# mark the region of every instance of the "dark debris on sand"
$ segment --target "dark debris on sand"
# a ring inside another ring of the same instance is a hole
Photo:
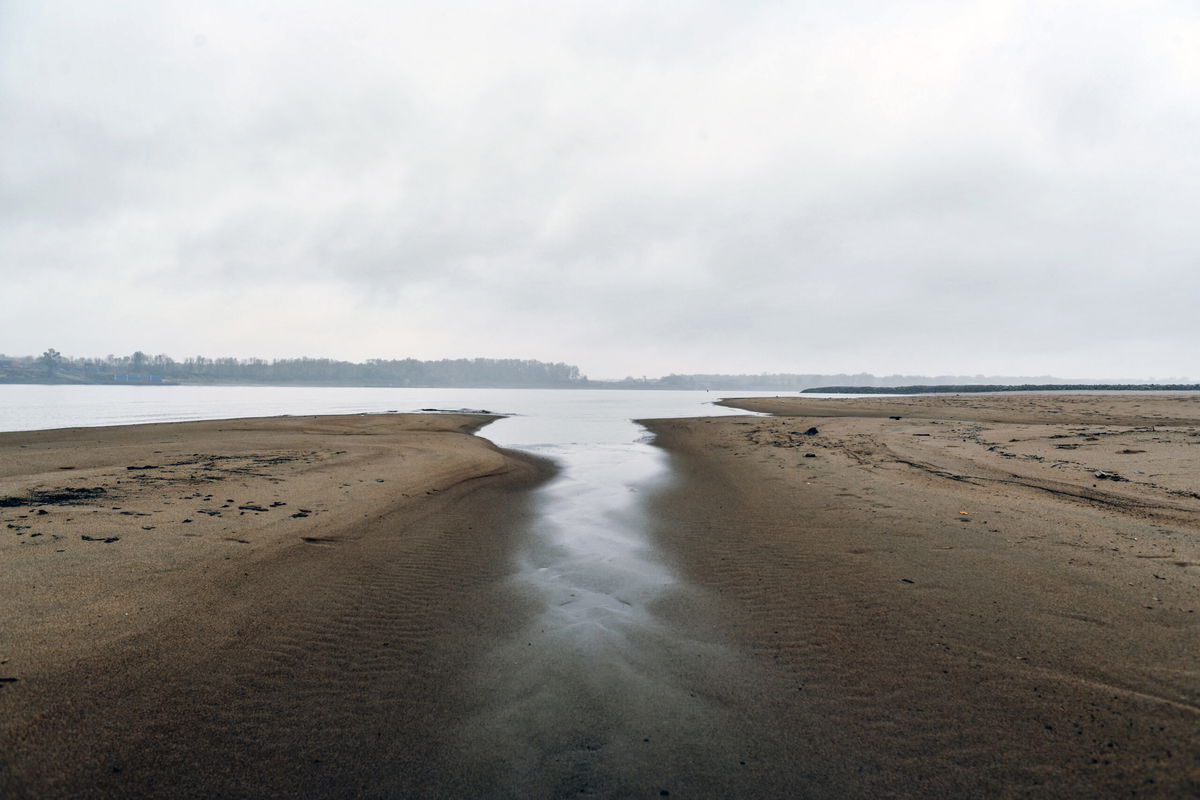
[[[66,487],[58,489],[30,491],[27,496],[14,496],[0,497],[0,507],[10,507],[44,505],[70,505],[105,495],[107,491],[102,487]]]

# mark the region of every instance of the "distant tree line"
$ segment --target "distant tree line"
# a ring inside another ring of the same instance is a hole
[[[948,386],[991,383],[1008,385],[1042,383],[1068,383],[1046,375],[1032,379],[1028,376],[1011,377],[989,376],[933,376],[900,375],[878,376],[868,373],[846,374],[807,374],[775,373],[771,374],[672,374],[659,378],[628,378],[604,384],[612,387],[711,390],[745,390],[797,392],[831,386],[848,387],[878,387],[879,391],[895,391],[894,387],[915,385]]]
[[[657,381],[661,388],[700,389],[726,390],[737,389],[768,391],[800,391],[805,388],[824,383],[857,383],[872,384],[880,380],[873,375],[864,373],[831,375],[776,373],[763,374],[668,374]]]
[[[178,361],[165,354],[149,355],[141,350],[126,356],[109,355],[103,358],[72,358],[50,348],[40,356],[7,357],[0,353],[0,383],[161,384],[165,383],[226,384],[332,385],[347,386],[644,389],[806,392],[872,394],[911,394],[937,392],[970,392],[1071,390],[1200,391],[1198,384],[1157,384],[1069,382],[1052,377],[962,376],[935,376],[851,374],[672,374],[662,377],[628,377],[622,380],[590,380],[573,365],[514,359],[444,359],[430,362],[414,359],[372,359],[360,363],[320,358],[266,359],[209,358],[199,355]]]
[[[630,376],[620,380],[592,382],[594,387],[607,388],[639,388],[693,390],[731,390],[800,391],[807,387],[837,381],[873,382],[880,379],[868,374],[848,375],[785,374],[673,374],[655,378]]]
[[[1041,384],[1005,385],[922,385],[883,387],[873,386],[829,386],[804,389],[804,393],[849,394],[905,394],[950,393],[1015,392],[1051,391],[1200,391],[1200,384],[1098,384]]]
[[[51,348],[40,356],[8,357],[0,355],[0,382],[15,383],[216,383],[417,387],[565,387],[582,385],[587,381],[577,367],[568,364],[516,359],[446,359],[433,361],[372,359],[359,363],[320,358],[266,359],[208,358],[200,355],[177,361],[166,354],[150,355],[140,351],[127,356],[109,355],[103,358],[70,358]]]

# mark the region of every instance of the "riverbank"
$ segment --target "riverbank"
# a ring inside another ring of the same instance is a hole
[[[732,400],[726,405],[780,416],[649,421],[658,445],[669,451],[678,478],[653,504],[659,545],[684,576],[699,589],[663,604],[663,615],[683,626],[717,619],[716,630],[751,655],[758,693],[742,691],[737,712],[775,752],[779,770],[797,790],[828,796],[1194,796],[1200,789],[1200,675],[1195,668],[1200,621],[1200,396],[988,395],[829,400],[798,398]],[[713,695],[735,689],[715,684]]]
[[[385,415],[232,420],[0,434],[0,619],[0,795],[22,797],[408,794],[453,791],[454,769],[444,764],[443,719],[455,716],[463,668],[528,612],[528,600],[496,586],[507,574],[513,542],[529,512],[526,489],[549,476],[549,466],[470,435],[495,417],[463,414]]]
[[[6,797],[415,796],[735,796],[739,797],[1186,796],[1197,792],[1200,498],[1194,497],[1200,410],[1196,397],[980,396],[851,400],[757,399],[734,404],[788,416],[659,420],[648,423],[671,458],[671,477],[640,479],[604,444],[595,455],[604,477],[570,466],[551,492],[525,492],[548,475],[547,466],[469,435],[493,417],[467,414],[292,417],[0,434],[0,603],[0,685],[0,794]],[[561,533],[599,542],[628,528],[657,587],[606,579],[553,539]],[[551,596],[513,572],[514,568],[572,570],[598,603],[565,584]],[[555,425],[609,419],[573,406]],[[542,612],[578,614],[559,628]]]

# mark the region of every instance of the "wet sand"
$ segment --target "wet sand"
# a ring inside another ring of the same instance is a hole
[[[528,514],[527,491],[552,472],[548,464],[497,448],[470,433],[492,419],[484,416],[446,414],[279,418],[0,434],[0,576],[0,797],[257,796],[448,796],[470,792],[448,754],[445,720],[468,715],[461,692],[468,664],[530,614],[529,601],[498,587]]]
[[[1197,395],[971,395],[827,400],[796,398],[734,400],[728,405],[780,416],[650,421],[657,443],[671,453],[678,480],[651,503],[658,543],[692,588],[659,603],[660,615],[697,637],[731,642],[745,659],[733,674],[700,676],[696,686],[743,725],[749,765],[793,795],[837,797],[1180,797],[1200,795],[1200,403]],[[738,796],[767,796],[749,779]]]

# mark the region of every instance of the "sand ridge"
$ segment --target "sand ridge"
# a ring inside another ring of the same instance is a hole
[[[388,414],[167,424],[0,435],[0,497],[13,498],[0,511],[4,529],[0,677],[15,679],[0,687],[0,795],[50,797],[400,794],[447,790],[455,770],[439,763],[444,717],[453,714],[459,673],[477,652],[521,615],[522,598],[496,591],[526,508],[524,489],[549,476],[550,466],[469,435],[493,418],[476,415],[392,415]],[[69,488],[104,491],[70,498]]]
[[[753,654],[771,689],[745,701],[742,714],[761,719],[763,743],[788,742],[794,784],[827,796],[989,796],[1028,793],[1046,797],[1184,796],[1200,789],[1200,676],[1195,668],[1200,629],[1200,498],[1196,494],[1200,401],[1198,397],[974,395],[861,400],[743,399],[726,404],[781,416],[649,421],[657,442],[671,453],[681,480],[658,499],[659,540],[701,592],[679,601],[677,620],[725,619],[719,630]]]

